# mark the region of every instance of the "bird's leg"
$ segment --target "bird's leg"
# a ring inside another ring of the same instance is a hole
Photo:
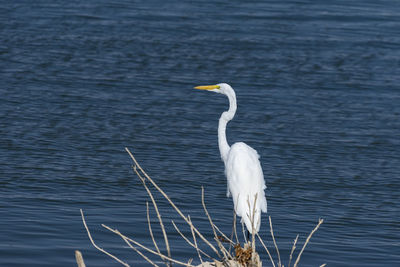
[[[232,241],[234,236],[235,231],[236,223],[235,211],[233,211],[233,219],[232,230],[230,238]],[[230,243],[229,248],[229,253],[231,252],[232,244],[233,243]]]

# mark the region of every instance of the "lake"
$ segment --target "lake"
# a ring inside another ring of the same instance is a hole
[[[201,203],[201,186],[205,191],[205,201],[216,225],[227,234],[231,233],[233,200],[226,197],[226,180],[217,142],[218,117],[229,105],[225,96],[194,90],[193,86],[228,82],[236,91],[239,111],[227,127],[228,143],[244,141],[259,152],[267,187],[268,214],[263,216],[260,234],[272,249],[267,216],[271,216],[283,262],[286,266],[293,240],[299,234],[298,250],[321,217],[325,221],[309,242],[300,262],[301,266],[397,266],[400,260],[400,2],[396,1],[181,1],[58,1],[43,0],[39,1],[6,1],[0,7],[0,241],[0,266],[75,266],[74,250],[81,250],[87,266],[121,266],[91,245],[78,210],[83,209],[96,244],[135,266],[148,264],[118,237],[100,226],[105,224],[148,246],[152,246],[146,219],[146,204],[150,199],[132,169],[132,162],[124,147],[129,148],[141,165],[206,236],[213,237]],[[155,194],[169,235],[173,257],[182,260],[192,259],[199,264],[196,251],[188,246],[170,224],[173,219],[188,236],[190,231],[159,194]],[[156,216],[151,208],[154,232],[161,248],[165,252]],[[266,255],[262,254],[264,266],[271,266]]]

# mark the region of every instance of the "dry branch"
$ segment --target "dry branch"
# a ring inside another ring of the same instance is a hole
[[[260,236],[259,235],[258,233],[256,234],[259,240],[263,246],[266,251],[273,266],[274,267],[275,267],[275,263],[272,257],[272,256],[269,251],[267,247]]]
[[[82,255],[80,251],[76,250],[75,252],[75,256],[78,266],[79,267],[86,267],[86,266],[83,259]]]
[[[164,197],[170,204],[175,210],[185,221],[187,223],[191,226],[193,225],[188,221],[188,219],[176,206],[169,197],[153,180],[142,168],[138,163],[128,148],[125,148],[128,153],[135,164],[133,169],[139,168],[139,169],[143,174],[153,185]],[[196,233],[216,254],[220,257],[220,255],[217,249],[199,232],[198,229],[193,226],[193,228]]]
[[[251,243],[246,238],[243,222],[242,226],[243,235],[245,242],[242,248],[239,242],[236,229],[236,212],[234,210],[232,235],[230,239],[214,224],[206,206],[204,196],[204,187],[201,191],[203,208],[208,219],[214,235],[214,240],[217,244],[218,249],[209,241],[202,234],[194,225],[189,215],[185,216],[169,197],[141,167],[128,149],[126,149],[134,163],[133,169],[141,181],[152,202],[155,211],[163,234],[167,255],[161,252],[153,233],[148,202],[146,202],[146,208],[148,228],[155,250],[151,249],[132,239],[122,234],[116,229],[103,225],[104,228],[121,237],[126,244],[153,266],[158,266],[155,262],[143,253],[139,248],[147,252],[157,256],[164,260],[166,265],[170,266],[174,263],[185,266],[191,267],[195,267],[192,263],[192,259],[185,262],[172,258],[168,238],[161,215],[158,208],[156,199],[146,182],[150,182],[157,191],[163,196],[190,228],[193,240],[193,242],[181,232],[173,220],[172,223],[176,230],[187,243],[195,249],[201,264],[196,267],[205,267],[211,266],[220,267],[262,267],[261,259],[255,249],[255,236],[257,236],[268,255],[273,267],[283,267],[278,246],[275,239],[271,218],[269,215],[270,232],[275,248],[278,260],[276,265],[269,250],[260,236],[255,230],[255,219],[257,195],[255,195],[253,208],[251,209],[250,201],[248,199],[249,213],[248,215],[251,222],[252,228],[252,232]],[[94,241],[88,228],[82,209],[81,212],[82,220],[90,240],[94,247],[126,267],[130,265],[98,246]],[[317,231],[324,220],[320,219],[318,224],[309,235],[296,259],[293,267],[297,267],[302,254],[313,234]],[[203,251],[199,246],[197,237],[213,250],[219,260],[217,260]],[[76,259],[79,267],[85,267],[82,256],[79,251],[76,251]],[[290,254],[288,267],[290,266],[297,242],[298,235],[293,244]],[[229,252],[225,247],[222,242],[229,242]],[[204,262],[202,255],[205,256],[213,262]],[[234,248],[234,253],[231,253],[232,244]],[[236,244],[233,240],[234,235],[236,239]],[[326,264],[319,266],[324,267]]]
[[[170,261],[184,266],[192,267],[193,265],[188,264],[174,259],[150,249],[138,242],[126,236],[121,233],[116,229],[113,229],[106,225],[102,224],[103,227],[112,232],[118,235],[126,241],[128,241],[155,255],[160,256],[162,259]]]
[[[288,267],[290,267],[290,264],[292,259],[293,253],[296,247],[296,245],[299,235],[297,235],[293,243],[293,244],[289,258]]]
[[[275,246],[278,257],[278,267],[281,267],[281,261],[279,249],[276,242],[274,235],[274,233],[272,225],[271,217],[269,215],[269,218],[270,230],[274,245]]]
[[[146,203],[147,219],[148,222],[149,232],[154,245],[157,252],[160,253],[160,251],[156,242],[154,238],[153,232],[152,230],[150,218],[149,213],[149,206],[147,201]]]
[[[195,248],[196,248],[196,245],[191,242],[180,230],[177,226],[174,221],[171,221],[173,225],[176,230],[187,243],[191,246]],[[215,259],[210,256],[199,248],[198,248],[200,252],[201,253],[205,256],[214,261]]]
[[[199,249],[197,244],[196,235],[192,227],[191,226],[191,231],[194,242],[195,248],[197,252],[199,259],[201,263],[202,265],[203,263],[203,261],[200,253],[200,249]],[[189,220],[190,221],[191,221],[190,216],[188,216]]]
[[[306,241],[303,246],[297,258],[293,267],[297,267],[297,265],[299,261],[304,250],[312,236],[318,229],[323,222],[323,219],[319,219],[319,223],[317,225],[312,231],[307,238]]]
[[[158,218],[159,222],[163,235],[167,252],[169,258],[171,258],[170,248],[169,246],[168,237],[166,233],[164,225],[162,220],[161,215],[159,212],[158,207],[152,193],[146,184],[146,181],[140,174],[135,167],[134,170],[138,176],[141,180],[143,184],[143,185],[151,199]],[[160,252],[157,246],[155,242],[155,246],[158,252]],[[167,267],[171,265],[170,264],[166,263]],[[150,222],[149,220],[149,224],[150,226]]]
[[[208,218],[212,229],[214,234],[214,238],[217,243],[220,250],[223,254],[224,256],[224,260],[228,260],[232,258],[229,253],[222,244],[218,238],[217,233],[216,235],[215,227],[209,214],[204,201],[204,187],[202,187],[202,202],[203,208],[207,217]]]
[[[94,247],[100,251],[104,253],[118,262],[124,265],[125,266],[129,267],[130,265],[121,260],[115,256],[108,252],[96,245],[87,226],[82,209],[80,209],[82,220],[86,230],[89,238]]]

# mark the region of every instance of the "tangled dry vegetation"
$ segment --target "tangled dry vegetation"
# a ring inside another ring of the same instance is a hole
[[[169,197],[140,166],[130,151],[126,148],[127,151],[133,161],[133,169],[141,181],[150,198],[158,219],[163,236],[166,253],[162,253],[153,233],[149,212],[149,206],[146,202],[148,228],[154,247],[153,249],[146,246],[126,236],[117,230],[106,225],[102,224],[104,228],[117,235],[133,250],[137,253],[152,266],[159,266],[161,261],[168,267],[174,264],[193,267],[261,267],[262,263],[259,254],[255,251],[256,239],[258,239],[268,256],[273,267],[284,267],[274,235],[271,218],[269,217],[270,234],[273,242],[277,260],[273,258],[269,250],[261,238],[258,233],[254,234],[247,240],[243,226],[242,230],[244,242],[240,245],[236,227],[236,217],[234,212],[234,221],[231,237],[226,236],[214,223],[208,212],[204,199],[204,188],[202,188],[202,203],[206,217],[208,218],[213,235],[213,240],[209,240],[195,227],[189,215],[185,216]],[[193,248],[197,253],[200,264],[194,266],[192,258],[185,262],[176,259],[172,257],[167,234],[165,229],[164,224],[155,199],[148,183],[164,197],[175,211],[191,229],[191,237],[185,236],[173,220],[172,224],[181,237],[187,242],[188,246]],[[322,223],[322,218],[308,236],[299,253],[294,257],[296,247],[299,235],[295,238],[286,267],[294,266],[298,266],[302,254],[312,236]],[[130,265],[97,245],[94,241],[87,225],[83,211],[81,210],[82,221],[87,232],[89,238],[94,247],[107,255],[124,266],[130,266]],[[86,267],[81,253],[77,250],[75,254],[78,267]],[[212,257],[198,246],[200,242],[204,243],[213,253]],[[324,264],[319,267],[326,266]]]

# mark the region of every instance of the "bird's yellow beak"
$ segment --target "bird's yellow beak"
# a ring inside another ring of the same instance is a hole
[[[198,86],[194,87],[194,89],[207,90],[221,89],[220,88],[220,86],[218,85],[207,85],[205,86]]]

